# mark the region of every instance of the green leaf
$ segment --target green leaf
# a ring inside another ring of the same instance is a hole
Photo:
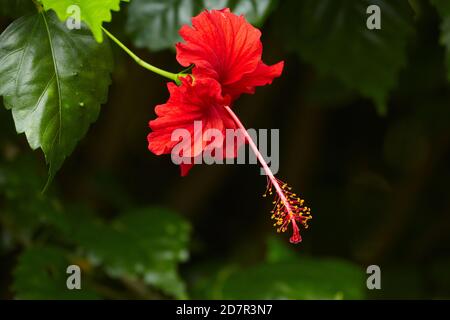
[[[261,0],[256,1],[250,0],[133,0],[128,9],[128,16],[126,28],[134,43],[138,47],[145,47],[151,50],[160,50],[173,47],[175,43],[181,40],[178,34],[180,27],[191,22],[191,18],[205,9],[217,9],[230,8],[235,14],[244,14],[249,21],[254,24],[262,24],[268,14],[274,6],[274,0]]]
[[[129,2],[129,0],[41,0],[45,10],[53,9],[61,20],[66,21],[66,19],[72,15],[73,11],[71,7],[72,5],[78,6],[81,20],[85,22],[89,27],[94,35],[95,39],[99,42],[103,42],[102,22],[110,22],[112,18],[111,11],[120,11],[120,1]]]
[[[333,76],[341,81],[350,88],[356,90],[365,97],[373,99],[379,113],[382,114],[386,112],[387,99],[389,94],[396,85],[400,71],[406,62],[406,46],[412,32],[412,21],[413,13],[407,1],[368,0],[358,1],[304,0],[284,2],[279,17],[279,25],[283,25],[280,34],[285,36],[285,42],[307,62],[313,64],[320,73]],[[375,4],[381,8],[381,30],[369,30],[366,26],[366,21],[369,16],[366,12],[367,6]]]
[[[347,262],[334,259],[314,259],[303,257],[296,262],[284,262],[263,264],[233,273],[225,282],[222,289],[222,299],[362,299],[365,282],[364,273],[357,267]]]
[[[0,16],[6,16],[16,18],[30,12],[36,11],[36,9],[33,4],[31,0],[2,0],[0,4]]]
[[[72,299],[94,299],[99,298],[89,287],[86,281],[82,281],[82,290],[69,290],[66,285],[68,274],[66,274],[67,267],[72,264],[68,259],[66,254],[63,250],[53,247],[35,247],[28,249],[20,255],[17,266],[14,272],[14,276],[13,289],[16,294],[16,299],[28,299],[32,300],[41,299],[52,300],[59,299],[63,300]]]
[[[436,8],[438,12],[442,19],[441,28],[440,26],[441,31],[440,42],[446,49],[447,78],[450,82],[450,2],[443,0],[431,0],[432,3]]]
[[[65,158],[72,153],[77,143],[86,133],[90,125],[97,119],[101,104],[106,102],[112,64],[111,50],[108,43],[98,44],[90,35],[86,28],[71,31],[52,13],[40,13],[31,16],[27,16],[14,21],[0,36],[0,95],[4,96],[5,108],[11,109],[17,132],[25,134],[32,149],[42,148],[49,166],[50,179],[61,166]]]
[[[276,238],[269,238],[266,257],[267,262],[245,269],[228,270],[224,277],[219,278],[216,282],[217,289],[214,298],[223,299],[362,299],[364,295],[365,276],[361,268],[351,263],[338,259],[320,259],[297,255],[298,253]]]
[[[67,235],[83,249],[93,264],[103,266],[111,277],[141,279],[146,283],[160,289],[165,293],[180,298],[186,298],[185,286],[178,275],[177,268],[178,263],[186,261],[188,257],[187,245],[189,238],[189,225],[177,215],[167,210],[156,208],[144,208],[120,216],[109,225],[101,223],[92,223],[90,219],[84,219],[78,214],[74,215],[73,228],[67,230]]]

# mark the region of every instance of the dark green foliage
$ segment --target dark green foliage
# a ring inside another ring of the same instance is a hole
[[[178,216],[170,211],[160,208],[145,208],[125,213],[107,225],[81,217],[79,212],[73,212],[70,223],[64,235],[79,246],[86,256],[90,258],[92,264],[102,266],[111,277],[123,277],[141,280],[145,283],[161,290],[168,295],[184,299],[186,295],[184,284],[177,273],[177,265],[189,258],[187,249],[189,234],[189,225]]]
[[[90,269],[95,268],[102,270],[112,278],[125,281],[140,281],[170,296],[181,298],[186,297],[185,287],[177,272],[177,265],[188,258],[189,224],[169,210],[161,208],[146,208],[130,210],[124,213],[118,218],[108,223],[102,222],[86,210],[84,206],[66,205],[63,209],[57,198],[41,194],[40,189],[43,179],[35,174],[36,168],[30,160],[18,158],[14,163],[3,163],[0,167],[0,193],[5,200],[1,210],[0,222],[7,231],[4,235],[11,247],[17,242],[28,248],[21,254],[15,273],[15,280],[13,288],[18,298],[31,299],[50,299],[89,298],[103,295],[101,291],[96,294],[85,290],[81,292],[67,290],[65,283],[67,276],[65,272],[68,265],[80,261]],[[72,262],[68,259],[72,255]],[[52,269],[48,274],[47,269]]]
[[[364,292],[365,276],[362,269],[350,263],[337,259],[316,259],[299,255],[285,244],[280,243],[279,239],[270,239],[268,251],[268,262],[252,267],[232,272],[222,284],[221,297],[227,299],[364,299]]]
[[[250,22],[258,25],[262,23],[269,12],[273,8],[275,0],[261,0],[257,1],[249,0],[215,0],[211,1],[207,0],[133,0],[128,9],[127,30],[136,46],[148,48],[152,50],[158,50],[171,48],[181,39],[177,32],[183,24],[190,24],[191,18],[204,9],[217,9],[230,8],[236,13],[245,15]]]
[[[100,297],[90,288],[85,286],[80,290],[68,290],[66,286],[66,278],[67,280],[66,268],[71,264],[65,251],[58,248],[50,247],[33,247],[23,252],[19,259],[17,266],[14,273],[15,281],[13,287],[17,299],[33,299],[37,300],[48,299],[52,300],[59,299],[63,300],[74,299],[97,299]]]
[[[230,299],[363,299],[365,295],[365,279],[363,270],[354,264],[338,259],[318,259],[298,254],[295,249],[277,239],[270,237],[266,253],[266,261],[249,267],[244,268],[230,265],[220,266],[204,271],[209,276],[198,282],[194,288],[194,292],[197,298]]]
[[[407,1],[326,1],[305,0],[286,2],[282,9],[284,13],[279,23],[285,27],[279,31],[284,37],[285,44],[299,54],[301,58],[315,66],[321,73],[334,76],[349,87],[358,91],[364,96],[372,99],[376,105],[379,113],[383,114],[387,113],[387,103],[388,95],[396,85],[400,70],[406,66],[406,46],[413,30],[412,25],[412,12]],[[366,26],[366,19],[370,16],[366,12],[367,7],[373,3],[380,7],[382,15],[381,30],[369,30]],[[291,23],[294,18],[297,24]]]
[[[71,154],[79,140],[84,137],[89,127],[98,117],[101,104],[106,102],[112,64],[109,43],[98,44],[90,35],[86,27],[81,30],[70,30],[51,13],[42,12],[21,18],[12,23],[0,36],[0,94],[7,109],[11,109],[17,132],[25,134],[32,149],[42,148],[49,166],[49,174],[52,178],[61,166],[67,156]]]

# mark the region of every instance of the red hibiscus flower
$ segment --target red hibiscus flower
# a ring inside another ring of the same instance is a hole
[[[243,93],[254,93],[256,87],[272,83],[273,79],[281,75],[284,63],[280,62],[272,66],[268,66],[262,62],[262,55],[263,47],[260,40],[261,32],[246,21],[244,17],[233,14],[229,9],[205,11],[192,19],[192,27],[186,25],[181,28],[180,33],[185,42],[176,44],[178,62],[184,66],[195,65],[193,72],[194,77],[208,77],[217,80],[222,86],[223,95],[230,95],[234,101]]]
[[[261,59],[262,53],[261,32],[249,24],[243,17],[232,14],[229,9],[219,10],[205,11],[193,19],[193,27],[183,26],[180,33],[186,42],[177,44],[177,59],[184,66],[194,64],[193,76],[180,77],[180,87],[173,83],[169,83],[170,98],[166,103],[156,107],[157,120],[150,121],[150,126],[153,131],[148,136],[149,150],[158,155],[170,153],[173,155],[181,152],[181,158],[188,161],[181,163],[181,175],[186,175],[195,162],[191,161],[206,152],[212,143],[219,157],[230,156],[236,158],[240,140],[230,152],[226,139],[213,143],[203,138],[205,130],[214,129],[220,132],[222,137],[226,136],[226,129],[240,130],[243,134],[243,142],[247,142],[256,155],[267,176],[267,187],[265,196],[274,194],[275,198],[271,217],[278,232],[285,232],[291,224],[293,233],[290,239],[290,243],[298,243],[302,241],[299,230],[299,225],[307,228],[311,217],[309,208],[304,205],[304,200],[291,191],[289,186],[275,177],[252,139],[239,119],[230,107],[231,103],[243,93],[254,93],[255,87],[269,84],[282,73],[283,62],[270,66],[265,65]],[[190,139],[184,140],[173,139],[176,130],[183,130]],[[199,120],[203,128],[198,132],[195,125]]]
[[[190,145],[180,146],[180,156],[185,160],[180,164],[182,177],[186,175],[194,163],[194,158],[198,156],[215,141],[210,142],[204,137],[204,133],[209,129],[214,129],[219,130],[222,135],[226,137],[226,129],[237,129],[237,126],[224,107],[230,105],[230,97],[222,97],[220,84],[213,79],[208,78],[192,80],[192,77],[188,76],[180,79],[181,83],[180,87],[173,83],[168,83],[168,89],[170,93],[170,97],[166,103],[161,105],[156,106],[155,111],[158,117],[157,119],[150,121],[149,126],[153,130],[148,136],[149,150],[157,155],[168,154],[172,152],[174,147],[180,143],[180,139],[174,139],[172,136],[176,129],[184,129],[189,135],[189,139],[182,142]],[[195,131],[195,121],[201,122],[201,130]],[[225,141],[223,141],[220,146],[215,145],[214,148],[225,150],[224,148]],[[237,153],[238,145],[236,147],[229,156],[236,157]],[[223,150],[222,156],[226,155]]]

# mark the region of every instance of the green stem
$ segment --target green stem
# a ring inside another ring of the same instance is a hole
[[[106,29],[102,27],[103,30],[109,38],[110,38],[120,47],[130,56],[136,61],[136,63],[144,68],[169,79],[172,80],[178,84],[180,84],[180,80],[179,79],[178,74],[173,73],[163,70],[152,65],[146,62],[140,58],[129,49],[113,35],[107,30]]]

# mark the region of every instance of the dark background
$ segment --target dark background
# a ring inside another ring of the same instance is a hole
[[[312,209],[310,228],[302,233],[304,242],[291,248],[300,254],[315,258],[332,257],[350,261],[364,272],[367,265],[378,264],[382,271],[382,291],[364,291],[364,298],[450,298],[450,211],[449,189],[450,87],[446,78],[445,48],[439,44],[440,19],[435,9],[426,1],[420,2],[420,15],[410,12],[414,29],[407,41],[406,65],[402,68],[388,97],[386,115],[380,115],[372,100],[343,84],[332,74],[322,74],[315,65],[305,60],[286,44],[286,22],[297,24],[295,17],[288,16],[293,1],[280,1],[263,25],[264,61],[269,64],[285,60],[284,74],[270,86],[259,88],[255,95],[242,96],[234,109],[248,128],[280,128],[280,167],[278,178],[288,182],[305,200]],[[206,264],[252,266],[264,259],[268,238],[288,243],[288,234],[277,235],[270,221],[270,201],[261,197],[265,187],[265,177],[259,176],[259,168],[254,165],[196,165],[187,177],[180,177],[178,168],[171,163],[169,156],[155,156],[147,150],[148,120],[155,118],[153,107],[166,101],[168,93],[163,79],[141,68],[114,45],[115,65],[108,103],[103,106],[98,120],[65,163],[52,185],[52,190],[64,203],[82,203],[106,220],[116,217],[124,207],[156,205],[173,209],[191,223],[190,259],[180,266],[181,276],[187,280],[189,286],[195,287],[195,277]],[[45,166],[41,152],[30,152],[24,137],[16,135],[10,113],[2,109],[0,113],[2,158],[6,162],[28,157],[45,184]],[[108,28],[145,60],[169,70],[179,70],[173,49],[156,52],[136,48],[122,31],[126,10],[113,14],[113,23]],[[0,258],[0,298],[12,298],[13,270],[23,246],[18,244],[2,251]],[[361,60],[372,68],[383,68],[380,61],[361,56]],[[0,19],[1,28],[5,28],[12,19],[4,17]],[[5,232],[6,226],[0,226],[0,232]],[[293,32],[291,41],[297,41]]]

